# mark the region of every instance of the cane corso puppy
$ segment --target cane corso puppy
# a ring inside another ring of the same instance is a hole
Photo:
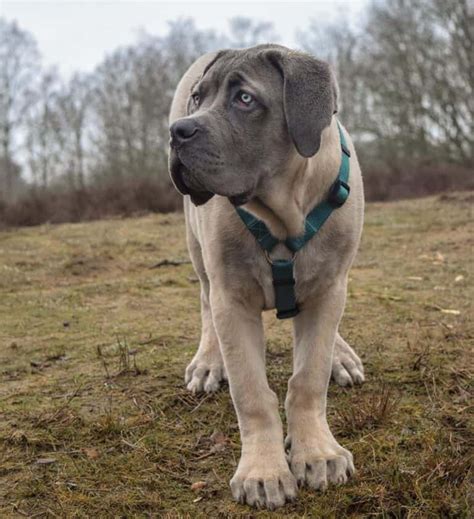
[[[354,471],[352,454],[335,440],[326,420],[327,389],[331,375],[340,386],[364,381],[362,362],[337,331],[345,305],[348,276],[361,236],[364,204],[361,174],[351,138],[336,119],[338,88],[329,65],[310,56],[278,45],[262,45],[242,50],[226,50],[201,56],[188,70],[177,87],[170,114],[170,173],[175,186],[183,195],[188,248],[201,285],[202,332],[198,351],[186,370],[185,379],[190,392],[215,392],[222,380],[227,379],[239,423],[242,446],[240,462],[230,484],[234,499],[253,506],[275,508],[296,497],[298,484],[323,491],[329,483],[343,484]],[[350,155],[350,195],[344,205],[334,210],[317,234],[294,256],[294,290],[299,312],[294,318],[294,362],[285,403],[288,430],[285,443],[277,398],[266,378],[262,311],[276,307],[271,263],[277,259],[292,259],[284,239],[304,234],[305,220],[312,208],[327,198],[341,165],[341,131]],[[265,224],[272,235],[280,241],[270,254],[264,251],[236,211],[238,206]]]

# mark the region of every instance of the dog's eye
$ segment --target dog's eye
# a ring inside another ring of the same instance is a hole
[[[253,100],[252,96],[249,94],[245,92],[242,92],[240,95],[239,99],[244,103],[246,104],[250,104]]]
[[[200,101],[200,97],[199,94],[195,93],[191,95],[192,100],[194,105],[197,106],[198,106]]]
[[[236,97],[237,102],[241,105],[247,107],[249,106],[253,103],[254,99],[252,95],[244,91],[239,91]]]

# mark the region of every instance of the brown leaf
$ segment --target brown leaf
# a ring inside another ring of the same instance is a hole
[[[28,437],[27,437],[25,432],[21,430],[17,430],[13,432],[12,432],[9,438],[9,440],[13,443],[17,444],[24,443],[28,443]]]
[[[191,486],[191,490],[196,491],[198,491],[206,487],[207,485],[208,484],[204,481],[196,481],[198,482],[194,482]]]
[[[210,439],[213,444],[211,448],[211,452],[222,452],[226,447],[229,441],[229,438],[224,435],[225,434],[220,431],[214,431],[214,432],[210,437]]]
[[[87,457],[94,460],[99,458],[100,456],[100,452],[95,448],[84,448],[83,450]]]
[[[228,443],[229,439],[225,436],[223,432],[219,431],[214,431],[212,435],[211,434],[210,439],[214,445],[223,444],[224,444]]]

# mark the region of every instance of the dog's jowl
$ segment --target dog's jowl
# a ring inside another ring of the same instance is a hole
[[[170,114],[170,173],[175,186],[183,194],[188,248],[201,285],[202,331],[198,350],[185,373],[187,388],[194,392],[217,390],[221,381],[227,378],[240,429],[242,448],[240,461],[230,484],[234,498],[243,503],[273,509],[296,497],[298,485],[322,490],[332,483],[343,483],[354,471],[352,455],[333,436],[326,420],[326,398],[330,376],[340,385],[351,385],[365,380],[360,359],[338,332],[345,305],[348,274],[360,240],[364,203],[360,169],[350,136],[337,119],[338,91],[336,80],[328,65],[310,56],[276,45],[264,45],[238,51],[228,50],[202,56],[188,70],[177,87]],[[279,318],[292,318],[294,330],[294,362],[285,403],[288,428],[285,442],[276,394],[269,387],[266,375],[262,310],[276,308]]]

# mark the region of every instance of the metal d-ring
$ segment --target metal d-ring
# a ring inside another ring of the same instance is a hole
[[[267,262],[271,265],[275,264],[273,263],[275,262],[271,259],[269,251],[265,249],[264,251]],[[293,263],[296,256],[296,251],[292,251],[291,263],[292,261]],[[274,261],[278,261],[280,260],[276,260]],[[286,259],[285,261],[287,261]]]

